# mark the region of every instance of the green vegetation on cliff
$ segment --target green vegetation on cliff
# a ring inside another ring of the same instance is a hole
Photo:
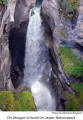
[[[4,92],[0,92],[0,109],[4,111],[8,111],[6,110],[10,111],[14,111],[16,109],[15,106],[15,102],[14,97],[12,93],[8,91],[6,92],[5,90]]]
[[[19,106],[18,107],[18,111],[35,111],[36,109],[34,103],[34,101],[32,95],[30,91],[25,91],[19,94],[21,95],[18,96],[18,100]]]
[[[65,47],[61,46],[60,48],[59,46],[58,52],[60,56],[64,66],[65,70],[67,74],[74,77],[75,78],[83,77],[83,60],[81,60],[72,52],[71,48],[67,47]],[[66,111],[77,111],[81,110],[82,107],[83,109],[83,83],[81,82],[76,82],[78,81],[71,83],[71,87],[75,92],[75,94],[70,94],[69,92],[65,92],[66,104],[65,102],[66,107]]]
[[[70,47],[66,47],[62,46],[58,48],[58,52],[61,58],[62,62],[64,66],[64,68],[66,72],[69,76],[73,76],[74,82],[71,82],[71,87],[75,92],[75,94],[72,94],[67,91],[66,93],[65,91],[65,100],[66,98],[65,106],[65,110],[68,111],[78,111],[83,109],[83,83],[79,81],[79,78],[83,78],[83,60],[79,59],[72,51]],[[75,80],[77,77],[79,82],[76,81],[78,80]]]
[[[4,5],[7,4],[8,0],[1,0],[0,3],[0,5]]]
[[[73,52],[72,54],[71,48],[67,47],[60,47],[58,50],[58,52],[61,57],[65,70],[67,74],[75,77],[83,77],[83,60],[81,60],[78,58],[77,57]]]
[[[17,97],[16,93],[12,93],[9,91],[2,91],[4,92],[0,92],[0,109],[3,111],[36,111],[36,109],[33,98],[32,93],[29,91],[27,91],[21,92]]]
[[[67,99],[66,104],[66,110],[69,111],[77,111],[81,110],[82,107],[83,109],[83,83],[81,83],[75,82],[71,84],[72,89],[76,92],[75,96],[74,94],[69,94],[71,93],[66,92],[66,101]]]
[[[69,13],[77,11],[79,3],[79,0],[65,0],[61,1],[63,0],[58,0],[60,7],[60,9],[62,9],[67,13]]]
[[[79,3],[77,2],[80,0],[70,0],[69,3],[70,7],[71,5],[72,11],[76,11],[78,8]]]

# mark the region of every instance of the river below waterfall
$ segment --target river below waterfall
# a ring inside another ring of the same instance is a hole
[[[24,78],[24,84],[29,87],[30,87],[33,95],[36,106],[38,111],[52,111],[56,110],[55,97],[53,90],[53,89],[50,83],[51,73],[52,70],[51,65],[49,61],[49,53],[48,49],[45,44],[44,29],[42,25],[42,20],[40,14],[40,9],[39,7],[35,7],[33,10],[33,12],[32,16],[30,16],[29,24],[27,30],[26,40],[25,55],[25,61]]]

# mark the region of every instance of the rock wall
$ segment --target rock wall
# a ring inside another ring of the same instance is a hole
[[[81,54],[81,57],[79,57],[80,55],[78,55],[79,53],[79,49],[82,52],[83,48],[83,16],[82,12],[83,8],[83,2],[82,0],[78,1],[62,0],[64,1],[58,0],[43,0],[41,11],[41,15],[44,23],[46,24],[46,28],[45,30],[47,34],[46,36],[47,36],[49,42],[48,43],[51,59],[50,59],[52,66],[52,77],[53,85],[56,89],[57,106],[57,110],[65,110],[65,104],[66,106],[68,101],[66,101],[65,91],[69,91],[68,95],[69,94],[72,95],[72,92],[74,96],[75,94],[72,89],[72,86],[70,85],[70,81],[72,85],[72,81],[76,82],[77,81],[76,78],[73,78],[69,76],[64,72],[66,72],[64,69],[63,62],[61,59],[61,58],[58,53],[58,49],[62,44],[63,46],[62,41],[64,44],[64,42],[71,46],[72,50],[72,55],[74,51],[78,51],[78,53],[74,53],[78,56],[77,57],[82,58],[82,54]],[[78,44],[81,48],[77,47]],[[70,101],[69,104],[71,104]],[[79,3],[79,8],[78,6]],[[81,82],[80,84],[82,84]],[[76,109],[75,107],[74,109]],[[74,2],[76,3],[73,3]],[[50,31],[52,32],[49,32]],[[73,104],[72,105],[73,107]],[[81,111],[81,108],[80,109]]]
[[[78,10],[79,12],[78,21],[75,29],[76,29],[77,36],[76,41],[76,43],[82,47],[83,47],[83,0],[80,0],[80,4],[79,2],[80,5]]]
[[[41,14],[42,14],[44,20],[45,19],[46,22],[49,24],[50,28],[51,28],[53,35],[53,37],[56,38],[56,43],[59,43],[59,24],[60,24],[60,20],[59,20],[58,5],[57,3],[56,0],[43,0],[43,3],[42,3]],[[55,35],[57,35],[55,36]],[[58,36],[56,37],[56,36]]]
[[[21,53],[22,52],[18,49],[21,49],[22,46],[24,49],[24,45],[23,47],[25,40],[24,41],[23,36],[27,33],[25,33],[27,28],[29,19],[29,15],[30,11],[34,6],[36,2],[36,0],[9,0],[8,2],[7,9],[4,14],[2,21],[0,32],[1,34],[0,33],[1,41],[0,39],[1,44],[0,45],[1,45],[0,58],[1,62],[0,73],[2,73],[2,78],[0,80],[3,80],[4,86],[4,87],[8,89],[13,90],[13,86],[11,80],[11,68],[15,75],[15,71],[18,76],[20,71],[19,64],[18,67],[13,65],[17,64],[18,61],[16,57],[17,52],[20,55],[17,55],[19,58]],[[17,39],[15,41],[14,35],[16,34],[18,36],[23,32],[25,34],[19,38],[19,37],[15,38]],[[16,78],[17,80],[14,82],[15,77],[14,79],[12,76],[12,80],[14,84],[16,82],[18,81],[18,77]],[[14,59],[14,63],[13,61],[13,57],[17,60],[15,61]],[[19,48],[19,44],[23,45]],[[23,30],[24,27],[22,26],[26,26],[25,30],[24,28]],[[15,47],[16,43],[18,43],[17,46],[16,45]],[[16,52],[15,53],[15,54],[12,53]],[[24,57],[23,54],[22,57]],[[14,67],[13,68],[11,67],[13,66]],[[23,53],[24,55],[24,50]]]
[[[60,32],[61,27],[60,24],[59,11],[59,7],[57,1],[58,0],[43,0],[42,6],[41,9],[41,14],[43,21],[47,26],[46,30],[45,31],[47,32],[49,39],[51,42],[51,45],[48,45],[49,46],[49,50],[51,58],[50,61],[52,65],[52,76],[53,86],[55,86],[56,90],[57,106],[57,110],[64,110],[65,108],[65,106],[64,101],[65,103],[64,96],[64,91],[67,90],[72,93],[73,92],[71,88],[70,87],[70,82],[68,77],[65,72],[60,56],[58,54],[58,50],[57,50],[59,46],[60,42],[60,37],[61,39]],[[48,42],[48,44],[50,44],[50,42]],[[50,33],[50,37],[49,35]],[[50,31],[52,32],[49,32]]]

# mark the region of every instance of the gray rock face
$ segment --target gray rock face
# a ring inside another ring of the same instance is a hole
[[[70,27],[68,27],[68,24],[67,27],[65,34],[67,34],[66,41],[65,39],[66,43],[68,40],[70,42],[71,41],[77,44],[82,47],[83,47],[83,0],[80,0],[79,3],[78,14],[78,18],[75,26],[73,30],[72,27],[71,23],[70,22]],[[65,30],[66,26],[65,28],[66,25],[64,27]],[[66,24],[67,24],[67,22],[65,22]],[[68,33],[67,31],[68,28]]]
[[[59,16],[58,5],[57,0],[43,0],[41,11],[41,14],[43,19],[46,24],[47,22],[47,26],[49,26],[51,30],[52,34],[50,41],[51,39],[52,41],[52,46],[49,47],[52,47],[48,49],[50,49],[50,54],[52,58],[51,61],[53,73],[52,76],[53,77],[55,81],[54,83],[57,91],[56,90],[57,94],[56,92],[57,96],[57,110],[62,110],[62,107],[61,109],[59,108],[60,102],[61,97],[65,95],[62,95],[62,93],[65,93],[61,91],[67,90],[71,92],[72,92],[71,88],[70,88],[68,76],[65,73],[65,71],[63,65],[59,56],[58,53],[57,49],[60,41],[60,25]]]
[[[6,25],[7,29],[5,28],[6,31],[9,32],[9,29],[7,28],[10,28],[10,22],[12,26],[13,23],[14,25],[14,26],[18,27],[21,23],[28,20],[29,18],[29,13],[32,8],[33,8],[36,3],[36,0],[10,0],[8,1],[7,10],[6,9],[5,13],[2,20],[1,31],[0,29],[1,33],[1,36],[3,34],[3,30],[5,25]]]
[[[12,28],[17,28],[19,25],[19,30],[20,28],[20,26],[23,22],[28,21],[29,21],[29,15],[30,11],[34,6],[36,2],[36,0],[8,0],[7,10],[5,12],[3,17],[2,22],[0,29],[0,38],[1,36],[0,45],[1,48],[0,53],[0,62],[1,60],[0,67],[0,72],[2,75],[0,79],[1,80],[3,80],[4,86],[5,87],[8,89],[10,89],[12,91],[14,90],[13,87],[11,80],[10,74],[11,62],[12,58],[11,60],[11,56],[9,48],[9,42],[8,38],[9,36],[9,32],[11,29]]]
[[[83,47],[83,0],[80,0],[79,13],[79,15],[77,25],[75,29],[76,29],[77,34],[76,43],[82,47]]]
[[[58,5],[56,0],[43,0],[41,11],[41,13],[43,17],[44,19],[45,17],[45,19],[49,25],[53,33],[53,37],[55,38],[57,38],[55,42],[59,42],[58,38],[59,40],[59,24],[60,24],[58,10]],[[56,37],[56,36],[57,36],[58,37]]]
[[[0,31],[0,38],[3,34],[4,26],[7,25],[8,26],[7,29],[9,27],[9,23],[12,22],[14,22],[14,16],[16,4],[17,0],[11,0],[13,1],[9,0],[8,2],[7,9],[4,14],[3,17],[1,26]]]
[[[8,46],[8,39],[4,37],[3,36],[1,44],[0,47],[1,45],[1,49],[0,54],[1,52],[0,57],[1,62],[0,67],[0,74],[2,75],[0,79],[0,82],[1,80],[3,84],[1,86],[3,85],[3,89],[4,88],[7,82],[10,81],[10,70],[11,60],[9,51]]]
[[[6,6],[0,5],[0,26],[1,24],[3,15],[5,11],[5,7]]]
[[[27,20],[28,18],[29,20],[29,14],[31,9],[35,6],[36,2],[36,0],[18,0],[17,3],[15,11],[15,21],[16,25],[22,23],[22,22]]]
[[[57,47],[59,40],[59,25],[60,21],[59,20],[59,16],[58,5],[56,0],[43,0],[41,12],[41,14],[43,18],[48,24],[49,25],[52,32],[53,38],[53,46],[52,47],[54,51],[56,63],[57,64],[56,68],[59,73],[56,74],[58,74],[58,78],[61,80],[62,84],[65,84],[63,85],[64,87],[66,82],[68,85],[68,82],[65,72],[64,72],[62,64],[57,51]],[[60,73],[62,74],[59,74]]]
[[[57,90],[57,98],[59,103],[57,104],[61,103],[59,102],[62,96],[63,99],[64,97],[63,92],[64,94],[64,89],[62,88],[65,88],[71,92],[73,92],[70,87],[70,84],[68,87],[68,77],[65,73],[65,71],[63,65],[59,56],[57,50],[58,47],[60,42],[61,42],[62,37],[63,36],[64,37],[62,41],[70,42],[74,43],[73,42],[81,46],[82,48],[83,46],[83,0],[80,0],[80,4],[78,12],[79,12],[78,20],[77,20],[75,24],[77,26],[73,26],[74,28],[72,29],[71,21],[69,20],[65,20],[67,19],[63,16],[61,16],[59,15],[58,6],[57,0],[43,0],[41,11],[41,13],[42,17],[45,22],[46,24],[47,22],[47,26],[49,26],[52,32],[52,36],[51,41],[53,41],[52,48],[50,49],[52,60],[51,58],[52,62],[51,60],[53,70],[52,73],[53,71],[52,77],[55,77],[52,79],[56,81],[54,82]],[[64,3],[65,1],[68,6],[69,6],[68,2],[70,1],[68,0],[62,0],[64,1],[58,0],[62,3],[60,4],[66,4]],[[67,9],[66,7],[66,10],[71,12],[72,7]],[[75,51],[76,54],[79,54],[78,51]],[[61,33],[63,35],[61,36],[60,35]],[[65,25],[66,24],[68,25]],[[59,111],[59,108],[58,109]]]

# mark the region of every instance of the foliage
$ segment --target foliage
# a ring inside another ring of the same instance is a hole
[[[71,3],[69,3],[73,11],[77,10],[78,6],[78,0],[70,0],[69,2]]]
[[[76,83],[72,83],[72,85],[71,85],[74,90],[80,94],[81,94],[81,91],[83,94],[83,83],[74,82]]]
[[[66,111],[79,111],[80,109],[80,104],[76,96],[72,94],[69,94],[67,91],[66,93],[66,100],[67,98],[66,105]]]
[[[58,52],[61,57],[62,61],[64,65],[65,70],[68,75],[71,75],[75,77],[83,77],[83,60],[80,60],[79,57],[78,59],[76,55],[72,53],[71,49],[68,47],[60,47],[58,50]]]
[[[68,14],[76,12],[78,8],[79,2],[79,0],[65,0],[61,1],[63,0],[58,0],[60,6],[60,10],[61,8],[64,12],[65,10],[65,13],[69,13]]]
[[[9,91],[2,91],[4,92],[0,92],[0,109],[4,111],[35,111],[36,110],[34,102],[32,95],[33,94],[29,91],[27,91],[21,92],[17,97],[16,93],[12,93]]]
[[[82,105],[83,108],[83,83],[74,82],[74,83],[71,84],[71,85],[73,89],[76,93],[76,95],[68,93],[67,91],[66,94],[66,100],[67,98],[66,105],[66,110],[69,111],[79,111]]]
[[[4,5],[7,4],[8,0],[1,0],[0,3],[0,5]]]
[[[2,1],[0,1],[0,5],[2,5]]]

